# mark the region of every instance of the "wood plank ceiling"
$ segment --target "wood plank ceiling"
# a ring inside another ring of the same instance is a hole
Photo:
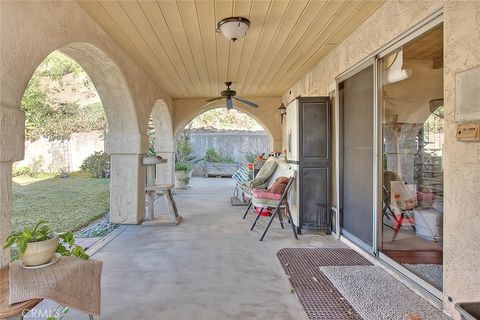
[[[154,79],[161,85],[172,98],[205,97],[218,96],[226,80],[233,81],[233,87],[240,96],[280,96],[292,85],[309,71],[383,3],[383,1],[337,0],[198,0],[194,1],[176,0],[151,1],[85,0],[79,3],[130,56]],[[232,43],[215,31],[217,21],[230,16],[244,16],[252,22],[246,37]]]
[[[437,59],[443,57],[443,25],[440,25],[408,43],[404,47],[404,60],[418,60]]]

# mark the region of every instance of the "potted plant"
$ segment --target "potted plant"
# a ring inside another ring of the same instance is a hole
[[[82,259],[87,259],[90,257],[85,253],[83,248],[75,244],[75,240],[72,232],[55,234],[48,222],[42,220],[36,224],[33,229],[26,227],[21,231],[12,233],[6,240],[3,247],[7,248],[15,245],[19,254],[23,265],[28,266],[35,266],[44,264],[50,261],[57,251],[60,255],[69,256],[76,256]]]
[[[192,155],[193,151],[193,147],[190,138],[190,129],[184,129],[177,138],[176,149],[175,177],[175,187],[180,189],[184,189],[188,188],[193,169],[193,164],[204,159],[196,159],[196,157]]]
[[[206,176],[232,176],[237,169],[238,169],[238,165],[232,157],[228,156],[223,156],[218,153],[213,147],[207,149],[204,159],[206,162]]]
[[[175,187],[181,189],[187,189],[191,178],[192,172],[192,166],[190,163],[186,162],[177,162],[175,165]]]

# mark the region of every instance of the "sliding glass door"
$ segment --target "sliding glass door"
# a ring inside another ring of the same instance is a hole
[[[384,55],[380,61],[382,68],[383,80],[381,84],[382,94],[381,104],[382,108],[383,153],[381,177],[382,196],[380,200],[382,205],[379,245],[380,257],[396,264],[397,268],[405,269],[418,278],[414,280],[441,298],[439,293],[443,288],[442,274],[443,266],[443,187],[444,124],[443,93],[443,26],[439,25],[393,51]]]

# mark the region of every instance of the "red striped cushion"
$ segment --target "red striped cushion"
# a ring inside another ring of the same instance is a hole
[[[280,200],[281,196],[281,194],[277,194],[270,192],[266,190],[253,189],[252,192],[253,197],[257,199],[279,200]]]

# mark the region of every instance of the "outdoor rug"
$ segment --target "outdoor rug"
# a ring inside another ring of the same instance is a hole
[[[443,316],[442,312],[431,305],[390,275],[380,267],[372,266],[325,266],[319,268],[339,291],[351,304],[362,317],[367,320],[387,319],[396,320],[396,319],[435,320],[448,319]]]
[[[406,268],[424,280],[429,283],[438,290],[442,291],[443,285],[443,266],[436,264],[401,264]]]
[[[320,270],[320,267],[331,266],[371,266],[371,263],[353,250],[349,249],[317,248],[285,248],[278,251],[277,255],[285,271],[288,276],[294,292],[305,310],[308,319],[318,320],[363,319],[360,315]]]

